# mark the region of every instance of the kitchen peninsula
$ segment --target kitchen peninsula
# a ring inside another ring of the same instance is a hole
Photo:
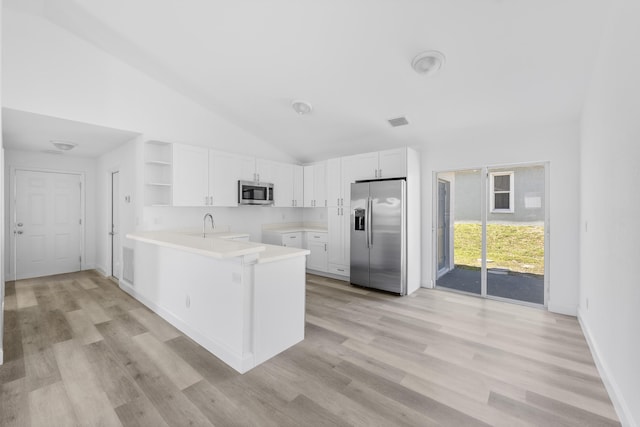
[[[166,231],[148,231],[128,234],[127,238],[134,240],[133,283],[121,280],[120,287],[237,371],[243,373],[304,339],[305,305],[305,258],[309,250],[233,240],[233,233],[210,233],[204,239],[202,234]]]

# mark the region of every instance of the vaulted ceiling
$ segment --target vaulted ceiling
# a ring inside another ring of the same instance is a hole
[[[601,30],[611,2],[603,0],[269,0],[216,1],[212,0],[4,0],[5,6],[39,14],[159,80],[302,161],[376,149],[417,144],[447,130],[506,124],[525,124],[571,120],[579,118],[597,52]],[[410,67],[413,56],[429,48],[443,52],[447,60],[440,72],[432,76],[419,75]],[[314,105],[311,115],[297,115],[289,105],[293,99],[302,99]],[[391,129],[386,119],[406,115],[410,125]]]

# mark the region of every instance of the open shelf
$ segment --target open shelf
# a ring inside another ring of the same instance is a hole
[[[172,203],[172,144],[160,141],[151,140],[144,143],[144,155],[145,191],[145,206],[170,206]]]

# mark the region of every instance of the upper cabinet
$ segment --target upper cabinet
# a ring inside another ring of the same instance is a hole
[[[342,158],[333,158],[326,161],[326,183],[327,203],[329,207],[340,206],[343,199],[342,168]]]
[[[326,162],[321,162],[315,164],[304,166],[304,207],[327,207],[327,187]]]
[[[174,170],[173,185],[173,206],[201,206],[210,205],[210,198],[208,186],[209,166],[209,150],[206,148],[182,144],[173,144],[173,166]]]
[[[145,178],[144,204],[147,206],[168,206],[172,204],[172,144],[159,141],[146,141],[144,144],[144,172]]]
[[[238,206],[238,181],[256,181],[274,183],[274,207],[302,207],[303,201],[303,170],[301,166],[267,160],[183,144],[173,144],[173,206],[208,206],[229,207]]]
[[[284,163],[269,161],[262,161],[263,168],[259,178],[265,182],[270,182],[274,184],[274,207],[302,207],[303,199],[303,170],[302,166]],[[268,179],[264,180],[265,175]]]
[[[213,150],[209,150],[209,169],[208,182],[209,194],[212,206],[229,207],[238,206],[238,180],[252,180],[255,169],[255,160],[251,157]]]
[[[400,148],[398,149],[392,149],[378,152],[378,169],[376,177],[380,179],[389,178],[407,177],[407,148]]]
[[[327,160],[327,200],[328,206],[350,206],[350,189],[351,183],[361,180],[407,177],[407,148],[396,149],[360,154]]]

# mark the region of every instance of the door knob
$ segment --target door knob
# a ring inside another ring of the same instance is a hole
[[[22,227],[23,225],[23,223],[18,223],[17,225],[18,227]]]
[[[19,230],[15,233],[19,234],[23,234],[23,231],[21,230]]]

